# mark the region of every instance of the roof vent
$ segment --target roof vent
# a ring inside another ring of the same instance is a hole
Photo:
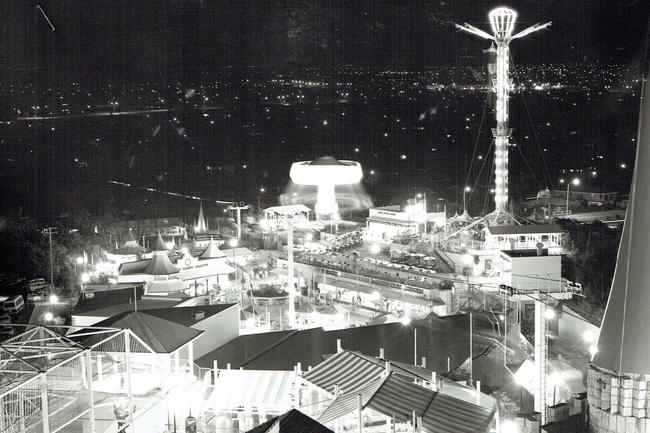
[[[198,321],[199,320],[205,319],[205,312],[203,311],[199,311],[194,314],[194,319]]]

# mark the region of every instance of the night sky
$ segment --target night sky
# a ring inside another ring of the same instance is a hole
[[[388,1],[299,1],[212,0],[124,1],[54,0],[38,2],[13,0],[2,2],[1,68],[3,82],[38,82],[52,84],[61,80],[140,81],[187,80],[227,66],[260,66],[278,68],[297,66],[334,67],[347,64],[363,66],[417,68],[433,65],[479,64],[485,43],[455,30],[450,23],[466,21],[487,29],[487,11],[502,3],[482,0]],[[641,56],[650,2],[642,0],[518,0],[504,2],[520,12],[519,29],[539,21],[553,21],[552,31],[529,37],[521,54],[514,42],[512,52],[518,63],[565,62],[630,62]],[[41,4],[57,28],[53,33],[36,4]]]

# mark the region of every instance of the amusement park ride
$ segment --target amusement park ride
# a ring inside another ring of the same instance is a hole
[[[490,11],[489,19],[493,35],[467,23],[461,24],[455,24],[457,28],[481,38],[493,41],[496,45],[496,77],[491,77],[493,90],[496,95],[496,127],[492,129],[495,151],[494,155],[495,199],[495,210],[484,218],[495,224],[512,223],[517,220],[507,211],[509,198],[508,183],[508,151],[509,141],[512,131],[508,124],[509,110],[509,94],[512,88],[512,83],[509,76],[509,70],[510,56],[509,45],[512,40],[524,37],[532,33],[546,28],[551,25],[551,22],[531,26],[513,35],[517,13],[512,9],[501,7]]]

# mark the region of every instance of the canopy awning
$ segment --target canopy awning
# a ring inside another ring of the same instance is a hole
[[[278,371],[244,370],[227,370],[219,369],[213,392],[210,398],[210,406],[218,410],[229,411],[261,409],[268,413],[283,413],[293,407],[292,396],[294,392],[294,383],[296,379],[294,372]]]
[[[178,279],[171,279],[169,280],[157,280],[151,281],[147,283],[146,290],[146,294],[159,295],[165,295],[174,292],[187,290],[189,287],[187,283]]]
[[[375,286],[370,286],[363,284],[355,283],[329,277],[323,277],[321,274],[314,277],[317,281],[336,286],[347,290],[363,292],[363,293],[372,294],[375,292],[379,292],[381,296],[395,300],[401,301],[405,303],[431,307],[434,306],[442,306],[446,304],[440,299],[429,299],[398,293],[389,289]]]

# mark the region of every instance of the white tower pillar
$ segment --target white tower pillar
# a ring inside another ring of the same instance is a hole
[[[546,422],[546,414],[547,410],[546,397],[546,391],[547,343],[547,336],[546,307],[545,300],[538,291],[535,303],[535,343],[534,347],[535,365],[536,375],[535,373],[534,400],[534,410],[540,413],[542,425]]]
[[[536,24],[512,36],[517,15],[516,11],[501,6],[489,12],[489,18],[492,34],[466,23],[462,25],[456,25],[457,28],[482,38],[494,41],[496,45],[496,80],[491,84],[496,95],[496,126],[492,131],[495,142],[494,166],[495,170],[495,212],[497,220],[500,213],[506,213],[509,195],[508,190],[508,142],[512,131],[508,126],[508,105],[509,95],[512,85],[509,76],[509,45],[511,40],[525,36],[531,33],[549,26],[550,22],[542,25]]]

